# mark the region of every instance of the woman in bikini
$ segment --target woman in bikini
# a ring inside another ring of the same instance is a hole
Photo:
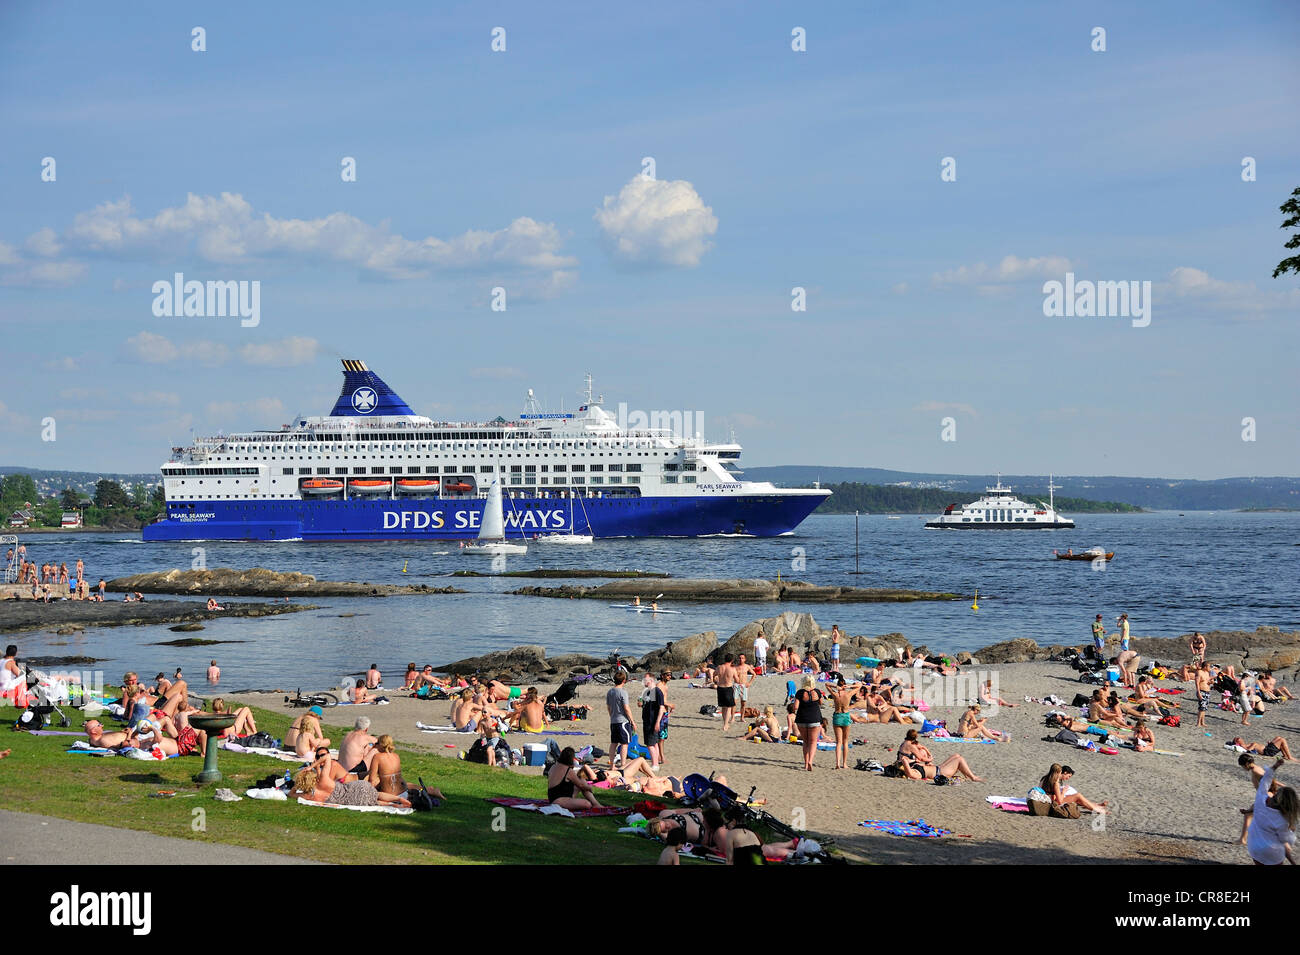
[[[234,715],[236,719],[234,724],[222,733],[223,738],[241,737],[257,733],[257,727],[250,708],[245,705],[234,710],[228,708],[223,698],[215,698],[212,702],[212,712],[217,715]]]
[[[1067,765],[1053,764],[1046,775],[1040,781],[1040,788],[1049,797],[1053,804],[1060,805],[1075,804],[1086,810],[1100,814],[1107,813],[1108,801],[1093,803],[1084,797],[1068,784],[1074,773],[1073,769]]]
[[[803,750],[805,771],[812,771],[817,744],[822,728],[821,702],[823,698],[822,692],[817,689],[814,678],[808,674],[802,682],[802,687],[796,695],[797,706],[795,720]]]
[[[979,696],[981,704],[992,706],[996,705],[1014,708],[1021,704],[1010,703],[997,696],[994,691],[992,679],[987,679],[981,687]]]
[[[837,685],[831,692],[834,707],[832,721],[835,742],[836,770],[847,769],[847,757],[852,719],[849,709],[856,695],[856,686],[851,687],[846,684],[842,675],[837,675]]]
[[[964,758],[958,754],[951,755],[943,763],[935,766],[931,752],[919,740],[918,730],[912,729],[906,733],[904,741],[899,748],[897,766],[904,777],[912,779],[936,779],[941,776],[948,780],[959,774],[974,782],[983,782],[982,778],[975,775]]]
[[[308,766],[295,775],[292,796],[319,803],[343,806],[389,806],[409,809],[411,805],[406,798],[379,791],[367,780],[337,780],[327,773]]]
[[[331,741],[328,737],[324,737],[319,718],[321,714],[319,707],[313,707],[293,721],[282,743],[286,749],[292,748],[296,755],[304,757],[318,747],[329,747]]]
[[[1232,745],[1239,747],[1247,752],[1259,754],[1269,758],[1279,755],[1286,760],[1294,759],[1286,739],[1280,736],[1274,738],[1267,743],[1258,742],[1252,743],[1246,743],[1241,736],[1232,739]]]
[[[547,802],[552,805],[556,805],[573,812],[602,808],[595,795],[591,784],[585,780],[575,768],[575,750],[571,747],[565,747],[547,775]]]
[[[1154,735],[1145,718],[1137,718],[1132,738],[1134,752],[1148,752],[1154,750],[1155,746]]]
[[[757,835],[749,828],[743,811],[733,808],[725,816],[725,856],[727,865],[759,865],[784,862],[796,852],[800,840],[797,838],[788,842],[763,844]]]
[[[978,703],[972,705],[962,715],[959,721],[957,735],[962,738],[979,739],[987,739],[1005,741],[1009,739],[1006,733],[986,728],[986,718],[980,718],[981,707]]]
[[[776,672],[781,673],[788,672],[789,668],[789,652],[784,646],[777,650],[775,657],[776,661]]]
[[[675,829],[685,830],[687,842],[705,847],[718,856],[725,856],[727,849],[727,834],[725,820],[718,809],[670,809],[662,811],[658,817],[650,820],[646,828],[647,833],[653,838],[662,838]]]

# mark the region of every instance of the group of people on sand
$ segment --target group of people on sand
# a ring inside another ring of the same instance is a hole
[[[362,717],[355,722],[353,730],[346,735],[336,758],[331,755],[327,742],[318,744],[312,752],[314,760],[293,776],[291,795],[323,804],[362,807],[371,806],[411,808],[409,793],[411,788],[403,776],[400,758],[391,735],[369,736],[369,719]],[[446,798],[439,789],[431,787],[426,790],[439,803]]]

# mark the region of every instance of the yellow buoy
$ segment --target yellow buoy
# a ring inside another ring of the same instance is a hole
[[[407,565],[410,559],[405,559],[404,562],[403,567],[401,571],[403,574],[407,573]]]
[[[978,602],[978,590],[976,587],[974,602],[972,605],[972,611],[978,612],[979,607]]]

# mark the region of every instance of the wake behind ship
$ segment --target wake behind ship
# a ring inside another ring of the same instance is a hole
[[[191,447],[176,448],[162,469],[166,515],[143,529],[144,540],[300,540],[341,541],[473,538],[477,535],[489,487],[498,478],[506,491],[506,537],[525,537],[572,530],[575,496],[595,537],[703,536],[723,534],[773,536],[789,533],[831,493],[822,489],[777,489],[773,484],[740,480],[740,444],[711,444],[664,429],[625,429],[590,392],[577,412],[543,414],[532,403],[516,422],[499,418],[487,423],[437,423],[416,413],[360,360],[343,360],[344,387],[329,416],[301,418],[277,431],[249,432],[196,440]]]

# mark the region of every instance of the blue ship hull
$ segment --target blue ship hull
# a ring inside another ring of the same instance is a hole
[[[485,501],[477,499],[384,499],[375,500],[227,501],[169,503],[164,518],[142,529],[145,541],[230,540],[386,541],[391,540],[466,540],[476,538]],[[724,534],[741,534],[762,537],[791,533],[826,497],[819,495],[791,495],[778,492],[754,495],[620,498],[584,498],[582,503],[594,537],[689,537]],[[570,513],[567,500],[552,498],[515,498],[507,502],[505,517],[507,537],[526,539],[540,534],[569,531]],[[580,510],[574,514],[576,534],[587,531]]]

